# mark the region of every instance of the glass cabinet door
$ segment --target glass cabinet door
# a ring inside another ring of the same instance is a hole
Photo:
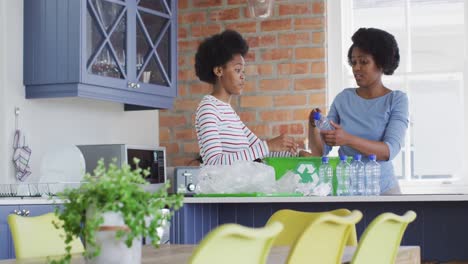
[[[128,35],[127,26],[127,9],[125,1],[87,0],[86,31],[86,70],[88,74],[124,80],[127,79],[128,74],[127,53],[127,39]]]
[[[125,89],[131,88],[138,92],[157,94],[167,96],[175,96],[176,92],[174,76],[175,76],[176,47],[176,19],[175,0],[87,0],[86,33],[86,72],[85,77],[91,84],[100,84]]]
[[[139,83],[143,85],[147,84],[156,85],[161,88],[170,87],[172,81],[171,66],[171,52],[174,45],[171,46],[171,14],[171,1],[165,0],[137,0],[136,29],[136,77]]]
[[[25,97],[31,98],[83,97],[129,104],[128,110],[140,108],[172,108],[174,99],[177,95],[177,0],[38,0],[24,0],[24,71]]]

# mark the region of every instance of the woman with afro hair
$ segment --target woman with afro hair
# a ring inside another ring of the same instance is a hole
[[[213,89],[211,94],[203,97],[196,111],[195,124],[201,158],[205,165],[228,165],[241,160],[252,161],[269,156],[288,156],[295,155],[297,146],[293,139],[284,134],[269,140],[260,140],[241,120],[230,104],[231,96],[240,95],[245,83],[245,64],[244,57],[248,51],[248,44],[238,32],[231,30],[227,30],[219,34],[216,34],[204,40],[199,46],[195,58],[195,68],[196,74],[201,81],[211,84]]]
[[[382,74],[391,75],[399,65],[400,58],[398,45],[393,35],[385,31],[374,28],[360,28],[352,37],[352,44],[348,52],[348,61],[352,69],[354,77],[358,87],[345,89],[336,96],[328,113],[328,118],[335,129],[319,131],[315,126],[313,119],[314,112],[320,112],[320,109],[313,109],[309,118],[309,143],[313,155],[328,154],[332,146],[339,146],[339,155],[355,156],[357,154],[363,155],[363,162],[367,161],[368,155],[375,154],[377,160],[381,166],[380,189],[380,194],[396,194],[401,192],[393,169],[392,160],[399,152],[403,143],[408,125],[408,99],[406,94],[397,90],[391,90],[382,83]]]

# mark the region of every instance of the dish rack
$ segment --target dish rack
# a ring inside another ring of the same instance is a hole
[[[77,188],[83,183],[79,182],[55,182],[53,183],[22,183],[4,184],[0,184],[0,197],[34,197],[51,196],[55,196],[59,193],[66,189]]]

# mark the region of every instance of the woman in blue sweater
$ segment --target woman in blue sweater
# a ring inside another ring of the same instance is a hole
[[[310,146],[313,155],[328,154],[332,146],[339,146],[339,154],[350,156],[359,153],[366,157],[370,154],[376,154],[377,159],[381,166],[380,190],[382,194],[396,194],[401,192],[393,170],[392,159],[400,152],[408,125],[408,99],[406,94],[397,90],[391,90],[382,83],[382,74],[391,75],[398,66],[400,58],[398,46],[394,36],[383,30],[372,28],[360,28],[352,37],[353,42],[348,52],[348,60],[353,72],[358,87],[345,89],[337,95],[331,106],[328,116],[335,130],[328,130],[320,131],[314,126],[313,118],[309,118],[309,138]],[[309,117],[313,117],[313,113],[320,109],[313,109]]]

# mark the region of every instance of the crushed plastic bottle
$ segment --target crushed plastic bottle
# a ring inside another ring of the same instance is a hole
[[[331,124],[327,117],[323,115],[319,112],[314,112],[313,116],[316,127],[320,130],[334,130],[334,128]]]

